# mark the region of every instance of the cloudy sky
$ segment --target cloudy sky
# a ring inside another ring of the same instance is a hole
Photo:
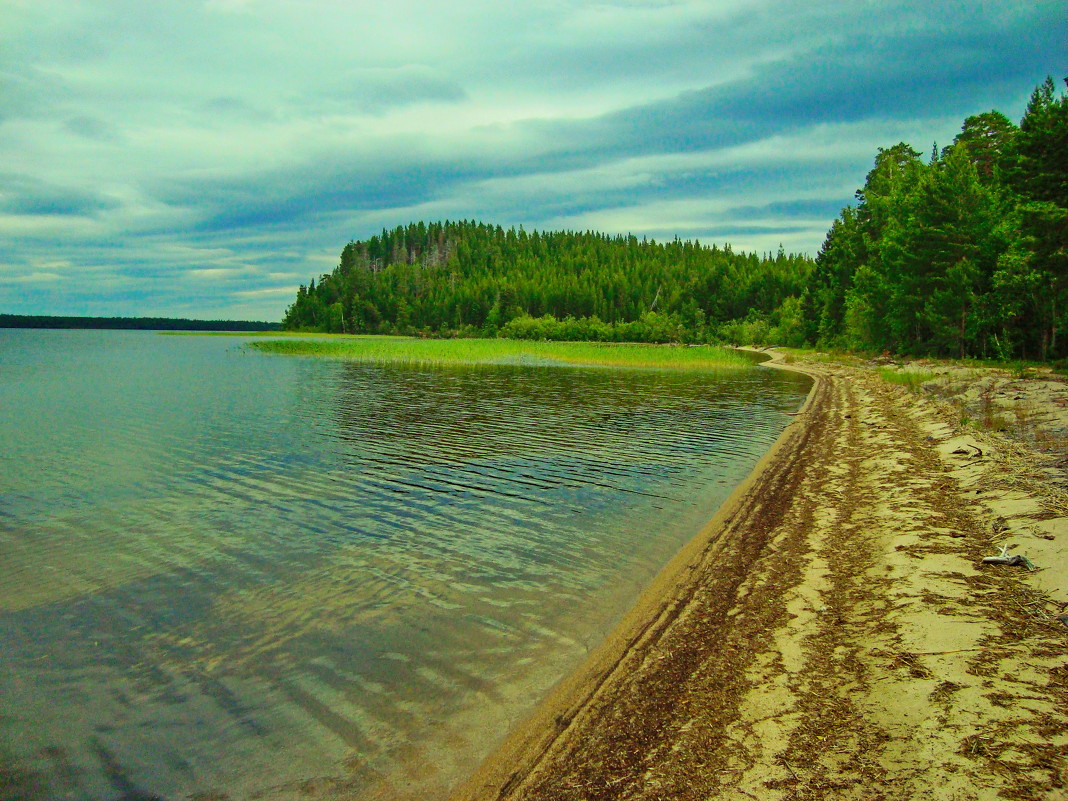
[[[0,312],[279,319],[299,284],[334,267],[343,244],[413,220],[474,219],[528,229],[584,229],[731,244],[736,249],[816,252],[832,219],[861,183],[878,147],[906,140],[923,152],[952,140],[964,116],[996,108],[1018,121],[1031,90],[1047,76],[1068,74],[1064,1],[834,0],[526,0],[520,4],[489,0],[391,0],[0,0]]]

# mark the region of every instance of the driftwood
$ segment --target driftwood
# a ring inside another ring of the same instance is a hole
[[[983,557],[982,562],[988,564],[1015,565],[1025,565],[1029,571],[1035,570],[1035,566],[1027,557],[1020,554],[1008,555],[1008,546],[1003,546],[1000,554],[996,556]]]

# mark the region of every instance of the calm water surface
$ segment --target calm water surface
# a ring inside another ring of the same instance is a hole
[[[659,568],[696,532],[778,435],[809,389],[805,378],[758,368],[717,377],[656,371],[522,367],[436,369],[375,366],[248,353],[234,337],[168,337],[146,332],[0,330],[0,798],[96,800],[355,797],[385,790],[415,798],[434,797],[471,770],[518,719],[598,642]]]

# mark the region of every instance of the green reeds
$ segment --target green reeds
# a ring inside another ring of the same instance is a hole
[[[753,360],[731,349],[712,346],[694,346],[540,341],[497,339],[423,339],[403,337],[367,336],[346,337],[324,338],[281,338],[250,342],[245,346],[269,353],[313,356],[369,362],[425,365],[442,364],[526,364],[535,365],[625,367],[702,370],[713,369],[738,369],[752,366]]]
[[[918,370],[902,370],[884,367],[878,369],[878,373],[885,382],[905,386],[910,392],[918,393],[922,384],[935,378],[934,372]]]

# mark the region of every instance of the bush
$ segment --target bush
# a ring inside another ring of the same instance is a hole
[[[569,316],[561,320],[547,314],[541,317],[521,316],[513,318],[499,328],[498,335],[502,338],[551,341],[645,342],[652,343],[692,343],[706,341],[702,331],[696,331],[684,325],[678,315],[647,312],[639,320],[614,323],[607,323],[596,316],[577,318]]]

